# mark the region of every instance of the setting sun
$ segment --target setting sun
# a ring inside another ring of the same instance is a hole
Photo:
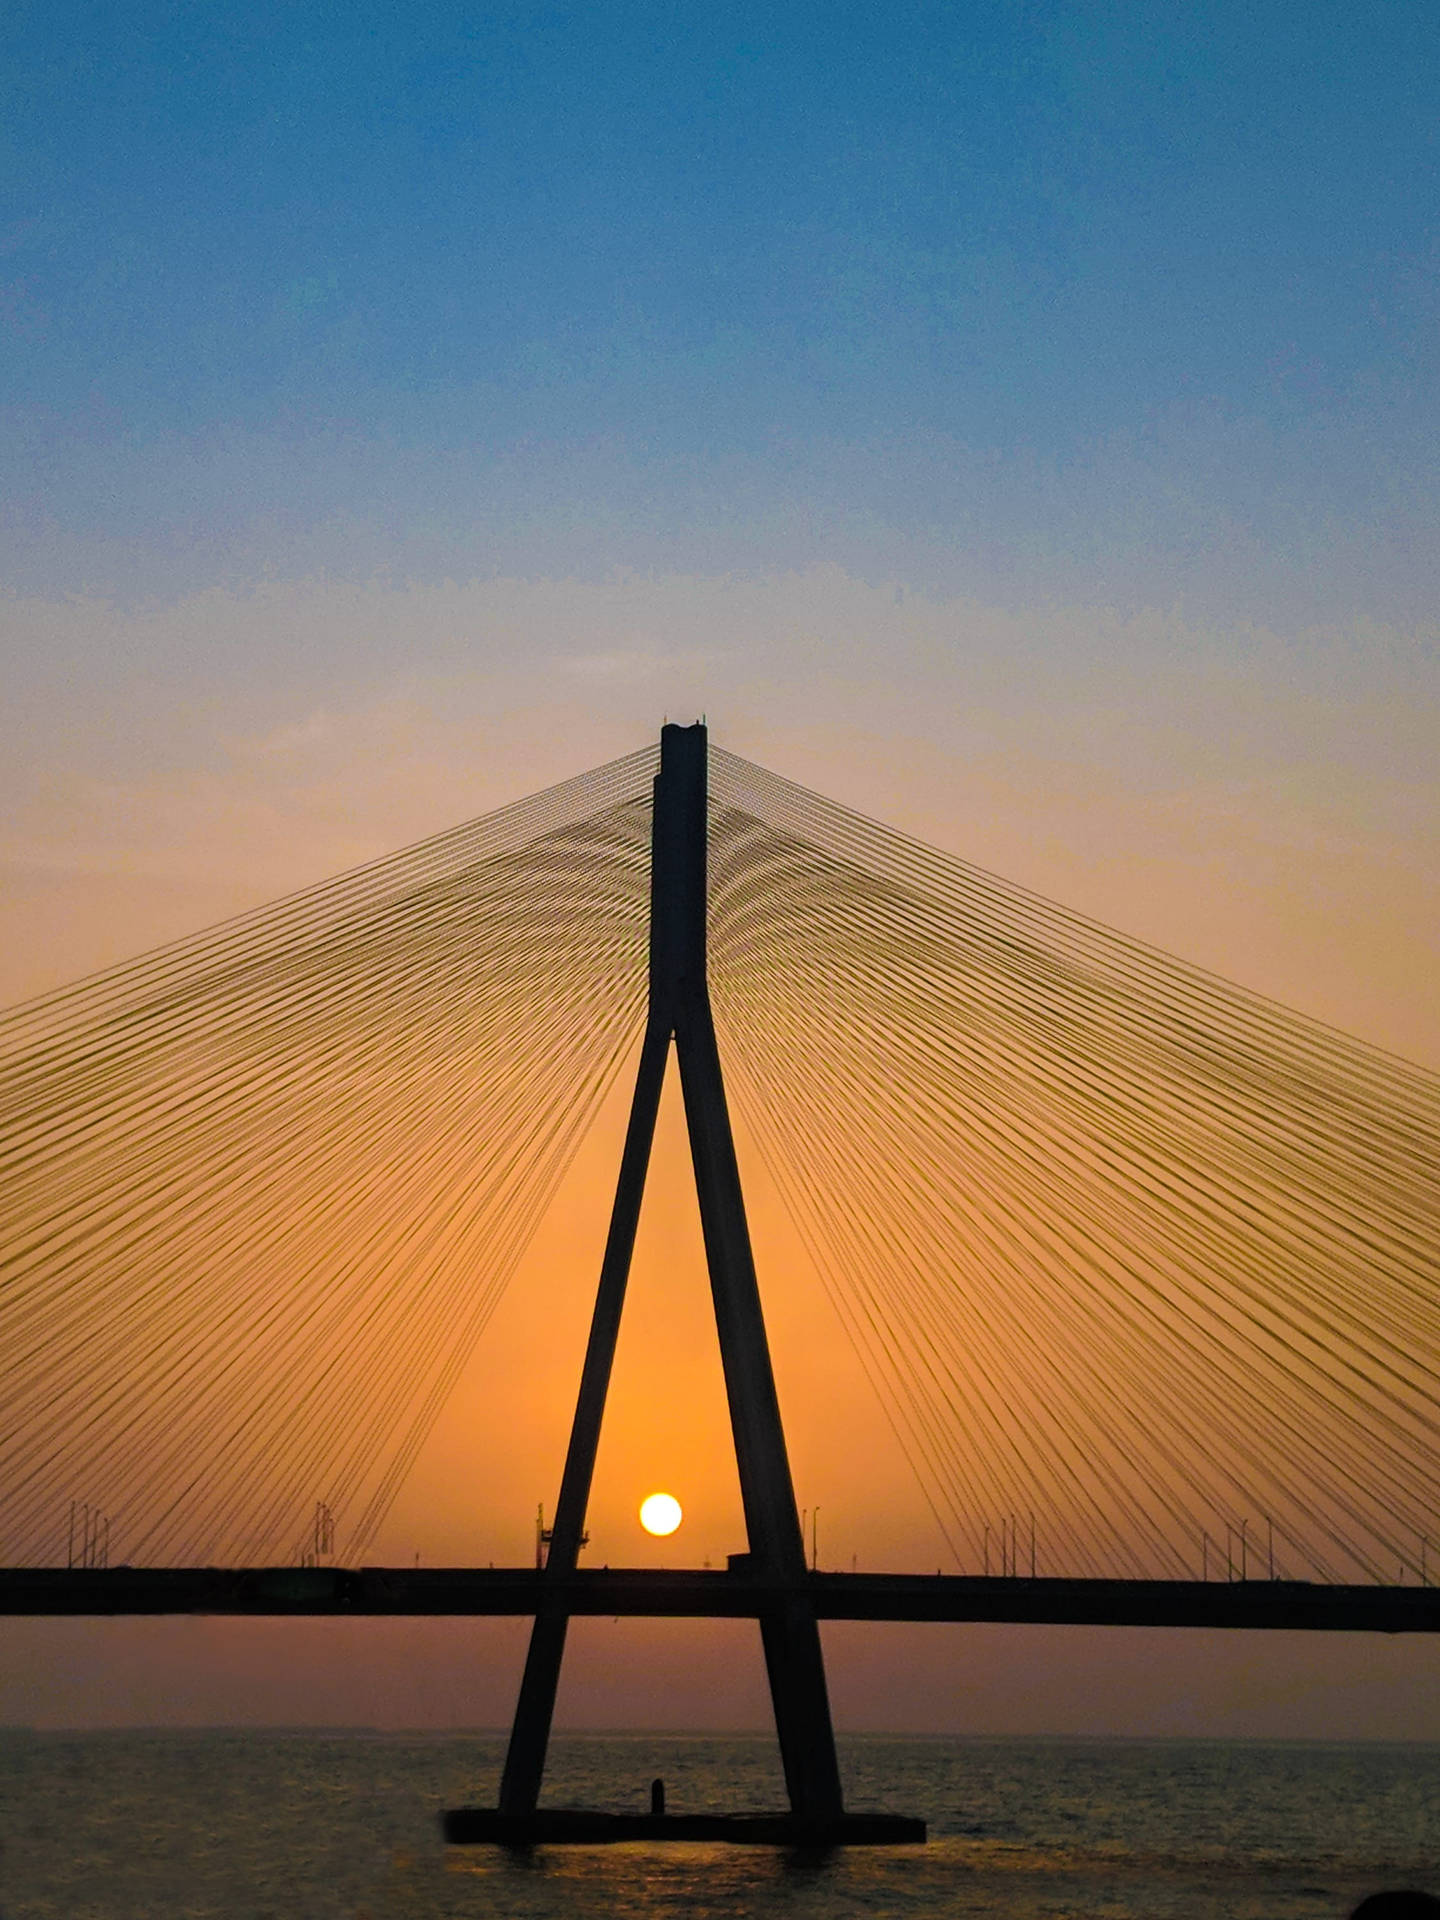
[[[680,1503],[671,1495],[663,1492],[649,1495],[642,1501],[639,1511],[639,1518],[644,1529],[652,1535],[663,1536],[672,1534],[681,1524],[683,1513]]]

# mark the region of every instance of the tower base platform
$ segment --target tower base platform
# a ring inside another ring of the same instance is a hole
[[[441,1815],[444,1838],[450,1844],[491,1844],[513,1847],[565,1844],[593,1845],[626,1842],[716,1842],[810,1848],[924,1843],[928,1834],[924,1820],[885,1814],[847,1814],[830,1821],[805,1820],[790,1813],[711,1814],[621,1814],[572,1809],[543,1809],[528,1815],[507,1815],[491,1809],[459,1808]]]

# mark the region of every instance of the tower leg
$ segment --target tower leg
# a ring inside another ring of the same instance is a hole
[[[568,1615],[562,1610],[537,1614],[534,1621],[504,1768],[498,1802],[499,1812],[509,1816],[533,1814],[537,1808],[568,1626]]]
[[[783,1612],[761,1618],[760,1627],[785,1782],[792,1811],[802,1819],[836,1822],[843,1814],[843,1802],[818,1625],[811,1607],[797,1594]]]
[[[635,1239],[670,1042],[670,1026],[651,1017],[644,1038],[579,1393],[545,1569],[545,1580],[558,1586],[575,1571]],[[501,1784],[499,1810],[506,1815],[532,1814],[538,1804],[568,1624],[561,1593],[536,1612]]]
[[[806,1583],[804,1549],[775,1386],[708,996],[692,992],[683,1003],[676,1027],[676,1042],[750,1550],[756,1569],[790,1588],[781,1608],[761,1620],[762,1641],[791,1811],[805,1819],[839,1822],[843,1815],[843,1801],[819,1631]]]

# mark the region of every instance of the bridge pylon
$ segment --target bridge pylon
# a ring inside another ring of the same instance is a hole
[[[750,1573],[776,1597],[759,1622],[791,1814],[807,1827],[840,1829],[845,1820],[819,1631],[806,1580],[805,1552],[768,1346],[710,1002],[707,974],[707,731],[701,725],[665,725],[654,792],[648,1016],[559,1498],[500,1790],[501,1818],[522,1822],[536,1813],[568,1624],[565,1585],[575,1572],[671,1040],[676,1048],[748,1539]]]

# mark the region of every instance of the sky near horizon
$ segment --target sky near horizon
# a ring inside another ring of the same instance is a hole
[[[652,739],[662,718],[708,713],[716,742],[1387,1047],[1440,1067],[1436,966],[1440,705],[1440,243],[1435,224],[1440,31],[1425,0],[1354,7],[1029,0],[982,9],[718,6],[78,5],[21,3],[0,25],[0,656],[6,681],[0,999],[14,1000],[446,826]],[[1370,1731],[1415,1731],[1436,1694],[1428,1651],[1337,1649],[1334,1697],[1307,1651],[1268,1723],[1195,1657],[1176,1730],[1318,1730],[1335,1706]],[[223,1717],[274,1654],[270,1629],[227,1628],[168,1705],[150,1652],[121,1680],[46,1627],[49,1667],[0,1674],[0,1717],[46,1717],[35,1688],[124,1717]],[[929,1711],[924,1686],[857,1657],[856,1725]],[[1146,1651],[1131,1666],[1140,1723],[1169,1726]],[[1066,1657],[1057,1635],[1045,1674],[1014,1724],[1038,1727]],[[445,1717],[439,1646],[419,1631],[427,1708]],[[315,1718],[338,1718],[339,1667],[317,1686]],[[972,1724],[1005,1723],[1001,1684]],[[1097,1725],[1084,1693],[1058,1713]]]

